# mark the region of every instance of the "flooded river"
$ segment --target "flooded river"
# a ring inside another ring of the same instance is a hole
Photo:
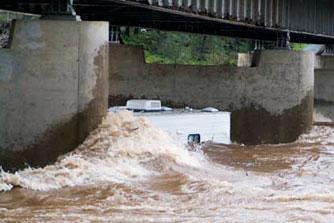
[[[155,128],[141,118],[135,117],[129,112],[123,112],[116,114],[110,113],[102,125],[88,137],[86,141],[73,152],[61,157],[55,164],[39,169],[28,169],[12,174],[0,172],[0,222],[214,222],[334,222],[334,129],[327,127],[314,127],[310,134],[304,135],[295,143],[274,146],[264,145],[253,147],[238,145],[224,145],[208,144],[201,148],[187,148],[174,142],[169,135]]]

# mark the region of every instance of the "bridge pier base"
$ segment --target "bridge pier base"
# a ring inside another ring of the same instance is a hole
[[[108,23],[103,22],[43,21],[28,21],[16,22],[12,40],[9,49],[0,49],[0,166],[7,170],[14,170],[28,165],[33,166],[41,166],[54,161],[59,155],[74,149],[101,121],[107,110],[108,80]]]

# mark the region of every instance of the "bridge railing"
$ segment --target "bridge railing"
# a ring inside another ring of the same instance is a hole
[[[13,20],[28,20],[39,19],[40,17],[40,15],[31,14],[16,12],[12,11],[2,10],[0,8],[0,48],[6,48],[8,45],[10,37],[10,32]]]

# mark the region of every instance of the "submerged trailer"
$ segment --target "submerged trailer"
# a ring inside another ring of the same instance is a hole
[[[218,143],[230,144],[230,114],[227,112],[214,112],[214,113],[195,111],[177,111],[166,112],[150,113],[141,113],[137,115],[145,116],[151,124],[152,123],[155,127],[165,130],[169,132],[173,137],[177,138],[180,142],[185,143],[198,143],[203,142],[210,141]]]
[[[123,110],[121,109],[133,110],[135,115],[146,117],[150,123],[159,128],[168,132],[182,143],[199,143],[209,141],[216,143],[230,144],[230,112],[223,112],[213,108],[207,108],[200,110],[194,110],[189,108],[183,109],[173,109],[161,106],[161,102],[158,100],[129,100],[126,106],[122,107],[115,107],[111,108],[112,111]]]

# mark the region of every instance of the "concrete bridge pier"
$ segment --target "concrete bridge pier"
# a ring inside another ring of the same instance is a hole
[[[314,78],[314,56],[312,52],[307,52],[283,50],[264,50],[253,53],[255,55],[244,54],[240,54],[238,64],[246,66],[255,66],[258,70],[256,76],[246,76],[245,98],[241,109],[232,109],[232,136],[234,140],[247,144],[270,143],[283,143],[295,141],[299,135],[306,132],[311,129],[313,122],[312,116],[313,112]]]
[[[74,149],[101,121],[107,111],[108,79],[108,23],[104,22],[46,21],[40,20],[36,21],[24,21],[16,22],[12,31],[12,40],[9,49],[0,49],[0,166],[7,170],[14,170],[28,165],[33,166],[40,166],[55,161],[59,155]]]
[[[314,107],[314,120],[317,122],[334,122],[334,87],[333,89],[334,81],[334,55],[328,55],[326,56],[315,56],[315,84]]]

